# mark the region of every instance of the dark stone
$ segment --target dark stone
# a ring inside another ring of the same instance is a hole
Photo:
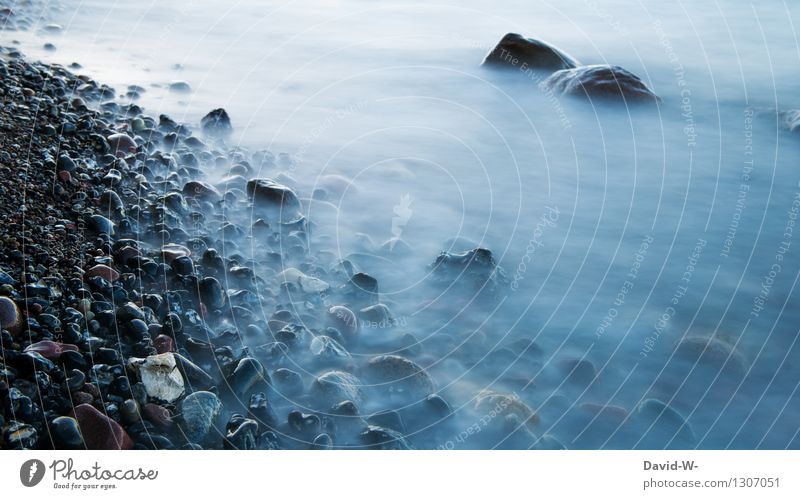
[[[133,442],[123,428],[115,421],[92,406],[87,404],[83,404],[73,408],[72,415],[77,421],[87,449],[94,450],[110,450],[131,449],[133,446]]]
[[[231,134],[233,130],[230,119],[226,111],[222,107],[211,111],[201,119],[201,126],[204,133],[210,136],[224,137]]]
[[[637,76],[618,66],[606,65],[593,65],[558,71],[554,73],[541,84],[543,88],[559,95],[586,98],[591,100],[617,102],[629,104],[659,102],[660,100],[646,84]]]
[[[579,63],[572,57],[558,49],[544,42],[531,38],[525,38],[515,33],[507,33],[497,45],[485,58],[483,65],[491,67],[514,69],[525,71],[530,69],[554,71],[575,68]]]
[[[53,439],[54,448],[68,450],[76,450],[85,448],[85,446],[78,422],[74,418],[62,416],[54,419],[50,424],[50,433]]]

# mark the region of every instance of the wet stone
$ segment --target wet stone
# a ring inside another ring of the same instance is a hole
[[[199,443],[203,441],[213,426],[215,418],[219,413],[222,405],[217,396],[209,392],[202,391],[190,394],[181,402],[181,410],[182,426],[185,433],[190,442]]]
[[[99,411],[93,406],[87,404],[83,404],[73,408],[73,416],[77,421],[87,449],[94,450],[110,450],[131,449],[133,446],[133,442],[123,428],[115,421]]]
[[[50,433],[52,437],[55,449],[74,450],[83,449],[85,446],[81,432],[77,420],[70,417],[62,416],[54,419],[50,424]]]
[[[562,51],[544,42],[531,38],[527,38],[515,33],[507,33],[485,58],[483,65],[488,67],[514,69],[524,73],[533,70],[546,70],[553,71],[574,68],[579,64],[575,59]]]

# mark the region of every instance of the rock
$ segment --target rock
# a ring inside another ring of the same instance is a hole
[[[92,450],[127,450],[133,448],[134,443],[122,427],[114,420],[99,411],[94,407],[88,404],[81,404],[73,409],[72,416],[77,421],[87,449]]]
[[[391,429],[374,426],[369,426],[361,435],[364,446],[370,449],[383,450],[409,450],[414,448],[408,442],[403,435],[396,431]]]
[[[88,217],[86,227],[91,231],[97,234],[103,234],[114,235],[114,223],[107,218],[100,215],[95,214]]]
[[[121,133],[111,135],[106,139],[111,149],[111,153],[119,157],[125,156],[130,153],[135,153],[137,149],[137,146],[134,140],[126,134]]]
[[[206,135],[212,136],[223,137],[231,134],[233,130],[230,119],[226,111],[222,107],[211,111],[201,119],[201,128]]]
[[[302,207],[298,198],[294,192],[290,188],[280,184],[270,179],[253,179],[247,182],[246,191],[249,198],[253,204],[253,208],[256,213],[265,212],[277,216],[278,220],[284,222],[292,221],[299,218]]]
[[[78,352],[79,350],[76,345],[60,343],[49,340],[43,340],[32,344],[25,348],[23,352],[36,352],[48,359],[53,360],[58,360],[62,353],[66,351],[71,351]]]
[[[178,93],[187,93],[191,92],[191,87],[187,82],[183,81],[173,81],[169,83],[168,88],[170,91]]]
[[[588,360],[576,359],[570,359],[561,362],[561,368],[567,382],[583,386],[588,386],[596,379],[596,370],[594,364]]]
[[[172,263],[176,259],[182,257],[188,257],[192,254],[190,249],[184,246],[177,244],[172,243],[161,246],[161,254],[164,259],[165,263]]]
[[[340,305],[336,305],[328,308],[327,319],[329,326],[335,328],[340,332],[347,342],[353,341],[357,338],[359,329],[359,322],[354,313],[347,307]]]
[[[361,309],[359,312],[359,317],[368,323],[368,327],[378,328],[382,328],[394,326],[396,322],[389,309],[385,304],[377,304]]]
[[[225,302],[225,294],[221,285],[217,279],[213,277],[204,277],[199,283],[200,301],[210,310],[216,310],[222,307]]]
[[[6,330],[13,335],[19,334],[23,328],[23,321],[21,313],[15,302],[9,298],[4,296],[0,296],[0,325],[2,329]]]
[[[279,368],[273,372],[272,377],[276,388],[281,395],[285,397],[291,397],[299,394],[303,392],[304,386],[301,376],[297,372],[284,368]]]
[[[214,380],[211,376],[198,366],[183,356],[175,352],[174,356],[178,368],[188,384],[193,389],[206,389],[211,388],[214,383]]]
[[[604,65],[594,65],[556,71],[541,84],[542,89],[561,95],[616,102],[623,102],[627,104],[660,102],[660,100],[644,82],[637,76],[618,66]]]
[[[539,422],[539,417],[537,413],[515,395],[496,392],[487,390],[483,390],[476,396],[475,409],[480,413],[494,420],[499,417],[503,418],[509,416],[513,416],[522,424],[526,426],[528,430],[533,431],[535,427]]]
[[[240,360],[228,380],[228,383],[233,393],[240,397],[245,397],[252,388],[262,383],[269,384],[268,374],[267,376],[262,365],[257,359],[247,357]]]
[[[14,421],[3,428],[3,439],[4,443],[3,448],[16,450],[33,449],[37,448],[38,438],[38,432],[33,426],[16,421]]]
[[[163,334],[158,336],[153,340],[153,344],[159,354],[162,354],[170,352],[174,352],[174,343],[172,338]]]
[[[686,361],[717,370],[730,369],[742,373],[746,371],[744,359],[739,352],[734,349],[732,345],[725,341],[714,337],[696,336],[687,336],[680,341],[676,349],[676,354]]]
[[[337,403],[348,400],[360,405],[362,396],[361,388],[362,384],[360,380],[351,374],[343,371],[337,371],[333,370],[325,373],[317,377],[312,384],[309,391],[313,401],[317,405],[326,409]]]
[[[185,184],[182,191],[184,196],[189,197],[194,197],[201,200],[215,203],[222,199],[220,192],[212,185],[201,181],[190,181]]]
[[[484,60],[483,65],[489,67],[515,69],[522,71],[533,70],[545,70],[554,71],[575,68],[580,64],[572,57],[558,49],[544,42],[531,38],[525,38],[515,33],[507,33]]]
[[[448,286],[452,285],[465,284],[473,288],[477,287],[493,291],[499,286],[506,283],[507,279],[504,271],[496,262],[490,250],[483,248],[477,248],[461,253],[454,253],[442,252],[429,267],[435,281]]]
[[[423,399],[436,390],[432,379],[424,369],[412,361],[403,357],[395,355],[380,355],[370,359],[364,370],[366,379],[373,383],[384,386],[376,386],[377,390],[383,392],[388,391],[406,400],[418,400]]]
[[[83,439],[77,420],[70,417],[62,416],[54,419],[50,424],[50,433],[52,437],[55,449],[73,450],[84,449],[85,445]]]
[[[639,430],[643,432],[642,437],[642,446],[646,448],[662,449],[667,448],[687,448],[687,446],[693,446],[696,441],[694,433],[688,422],[680,412],[660,400],[654,399],[647,399],[640,404],[634,414],[635,420]]]
[[[177,366],[174,354],[169,352],[150,356],[144,359],[131,359],[129,362],[132,368],[137,371],[146,389],[148,396],[165,402],[173,402],[182,396],[184,392],[184,380]]]
[[[164,429],[168,429],[172,427],[172,416],[169,410],[166,408],[157,404],[148,403],[144,405],[142,412],[142,416],[159,428]]]
[[[181,402],[181,414],[183,431],[190,442],[197,443],[201,443],[208,434],[214,424],[214,420],[219,413],[222,405],[217,396],[210,392],[200,391],[189,395]]]
[[[337,341],[325,335],[320,335],[315,337],[311,342],[309,348],[312,354],[320,361],[324,363],[339,363],[351,359],[350,355],[344,347],[340,345]]]
[[[254,420],[245,418],[237,414],[232,416],[226,427],[226,433],[224,447],[228,449],[245,450],[252,450],[257,448],[258,434],[258,423]]]
[[[103,264],[99,264],[90,268],[84,275],[87,278],[98,276],[103,278],[110,282],[116,281],[120,276],[119,272],[108,266]]]

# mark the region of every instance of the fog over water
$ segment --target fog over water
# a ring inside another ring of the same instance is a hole
[[[122,102],[127,84],[145,88],[137,102],[149,112],[196,124],[211,109],[224,107],[236,131],[229,144],[274,152],[276,165],[264,165],[257,176],[274,178],[296,190],[312,225],[311,253],[331,260],[347,259],[379,280],[381,301],[390,308],[396,324],[363,324],[362,343],[350,351],[356,361],[380,353],[402,353],[427,369],[456,415],[435,425],[408,431],[416,447],[473,448],[509,447],[626,448],[635,447],[800,448],[799,306],[800,231],[793,231],[800,206],[800,136],[784,129],[778,112],[799,108],[797,70],[800,52],[794,24],[800,21],[800,5],[790,3],[609,1],[387,2],[356,1],[109,2],[61,2],[45,19],[64,26],[60,35],[34,30],[14,34],[26,55],[61,64],[80,63],[85,73],[116,88]],[[484,56],[507,31],[548,41],[586,64],[617,64],[640,76],[662,99],[660,106],[633,107],[559,98],[537,88],[542,75],[520,71],[493,71],[479,66]],[[430,266],[441,251],[457,252],[486,247],[506,273],[478,292],[464,276],[449,287],[438,282]],[[523,403],[538,413],[537,425],[492,422],[507,404]],[[370,387],[362,412],[415,404]],[[259,242],[251,238],[225,250],[259,261]],[[490,398],[474,407],[482,389],[511,395],[508,399]],[[311,378],[319,369],[298,359],[294,369]],[[228,171],[204,172],[223,189]],[[229,213],[231,220],[248,226],[253,213]],[[175,79],[189,83],[190,93],[167,90]],[[307,407],[314,401],[287,399],[278,405]],[[41,48],[47,40],[58,47],[54,53]]]

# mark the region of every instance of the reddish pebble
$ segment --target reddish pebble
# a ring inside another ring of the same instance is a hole
[[[117,271],[106,265],[98,264],[86,271],[85,277],[89,278],[91,277],[98,276],[102,277],[110,282],[116,281],[121,276]]]
[[[142,413],[145,418],[159,428],[169,428],[172,424],[171,414],[168,409],[159,405],[152,403],[146,403],[142,410]]]
[[[65,170],[62,170],[57,173],[59,180],[65,183],[70,183],[72,179],[70,172],[69,172]]]
[[[34,303],[30,305],[29,305],[28,309],[29,313],[35,316],[37,316],[42,313],[43,309],[42,305],[38,303]]]
[[[70,344],[65,344],[56,342],[49,340],[43,340],[30,345],[23,350],[26,352],[35,352],[50,360],[57,360],[64,351],[73,351],[78,352],[79,350],[77,346]]]
[[[81,404],[74,408],[71,415],[77,420],[87,448],[91,450],[125,450],[133,448],[133,442],[129,436],[122,427],[115,421],[99,411],[94,407],[88,404]]]
[[[154,346],[159,354],[161,354],[174,351],[174,344],[172,338],[166,335],[161,334],[157,336],[153,341]]]

